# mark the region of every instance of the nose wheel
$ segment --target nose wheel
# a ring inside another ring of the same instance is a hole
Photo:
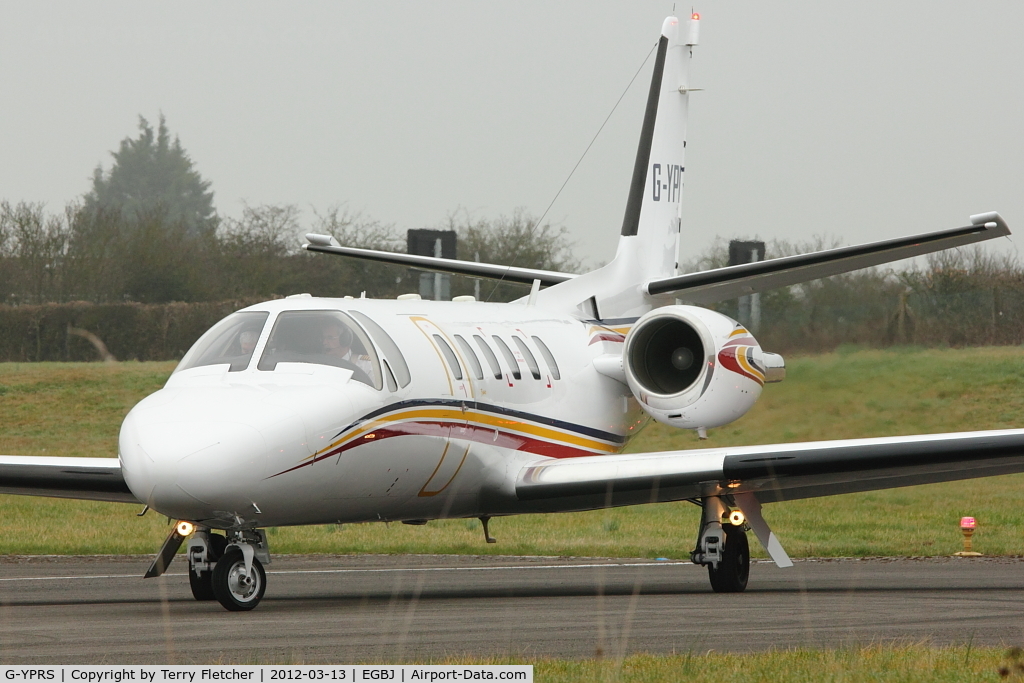
[[[230,611],[250,611],[258,605],[266,590],[266,574],[261,562],[255,557],[251,558],[251,564],[247,569],[245,557],[239,547],[231,547],[217,562],[211,575],[211,585],[214,596],[221,605]]]
[[[189,580],[192,593],[196,601],[211,601],[216,599],[212,585],[212,579],[214,563],[223,555],[228,541],[223,535],[210,533],[207,538],[204,561],[202,563],[190,561]]]

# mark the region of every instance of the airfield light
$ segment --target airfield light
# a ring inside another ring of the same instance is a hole
[[[729,515],[729,521],[732,525],[736,526],[740,526],[744,524],[745,520],[745,516],[742,511],[738,510],[733,510]]]
[[[964,550],[960,552],[955,553],[955,556],[964,557],[977,557],[983,554],[972,550],[972,537],[976,527],[976,520],[972,517],[966,516],[961,518],[960,523],[960,527],[964,537]]]
[[[195,528],[194,524],[188,521],[183,520],[178,522],[176,529],[177,533],[181,536],[185,537],[190,535],[194,532]]]

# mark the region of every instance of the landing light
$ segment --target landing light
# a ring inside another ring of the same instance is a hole
[[[195,529],[195,525],[191,522],[182,520],[177,523],[176,530],[180,536],[185,537],[191,535]]]
[[[701,20],[700,19],[700,14],[696,12],[695,12],[691,15],[691,19],[697,21]]]
[[[745,515],[741,511],[737,510],[733,510],[729,515],[729,523],[735,526],[740,526],[744,524],[745,520]]]

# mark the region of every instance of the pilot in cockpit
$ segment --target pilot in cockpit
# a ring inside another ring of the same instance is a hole
[[[239,336],[239,343],[242,356],[243,355],[247,358],[251,357],[259,337],[259,330],[243,330]]]
[[[372,371],[372,363],[370,357],[352,332],[347,326],[333,320],[325,323],[322,332],[323,350],[325,354],[351,363],[364,372],[369,376]]]

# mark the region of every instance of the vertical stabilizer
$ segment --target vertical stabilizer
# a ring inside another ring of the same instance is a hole
[[[684,161],[689,84],[688,67],[693,47],[698,43],[699,15],[694,14],[683,24],[675,17],[665,18],[657,47],[654,68],[616,255],[612,262],[600,269],[541,292],[540,301],[553,304],[579,306],[587,316],[596,305],[596,317],[607,318],[640,315],[659,303],[641,292],[641,284],[652,279],[677,275],[678,242],[684,171]]]

